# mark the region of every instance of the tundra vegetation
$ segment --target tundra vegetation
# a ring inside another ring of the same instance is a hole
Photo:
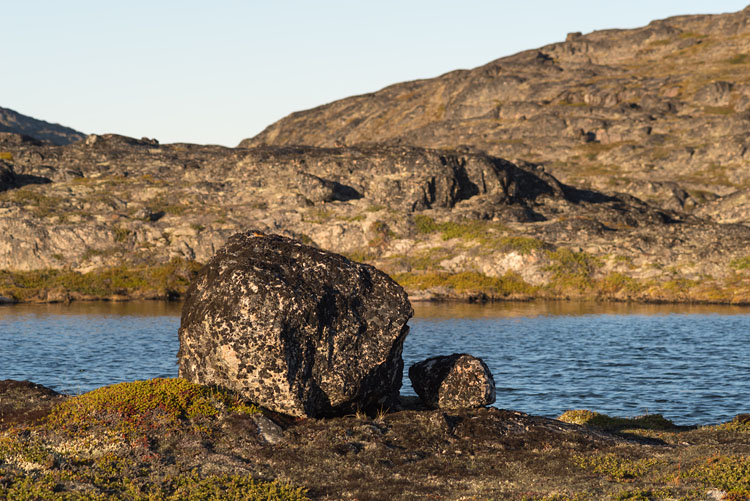
[[[228,390],[193,384],[181,379],[156,379],[113,385],[46,404],[31,404],[28,395],[0,402],[0,498],[68,500],[131,499],[238,499],[283,500],[404,497],[429,495],[447,499],[585,500],[590,499],[747,499],[750,495],[750,418],[742,414],[730,422],[709,426],[678,426],[658,414],[627,418],[612,417],[586,410],[567,411],[558,421],[495,409],[436,411],[409,407],[323,419],[293,420],[261,409]],[[253,416],[270,418],[283,427],[283,441],[272,444],[264,441]]]

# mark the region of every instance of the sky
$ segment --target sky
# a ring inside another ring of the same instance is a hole
[[[443,0],[318,0],[212,1],[130,0],[126,2],[78,0],[0,0],[0,106],[40,119],[72,127],[84,133],[113,133],[158,139],[161,143],[184,142],[233,146],[294,111],[306,109],[352,95],[375,91],[397,82],[437,76],[448,71],[473,68],[503,56],[564,40],[568,32],[640,27],[655,19],[684,14],[733,12],[743,9],[750,0],[632,0],[628,2],[536,0],[515,1]]]

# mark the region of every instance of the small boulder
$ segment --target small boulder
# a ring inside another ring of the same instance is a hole
[[[397,401],[403,373],[402,347],[409,328],[406,324],[413,312],[405,291],[386,275],[371,266],[353,262],[342,256],[305,245],[289,238],[250,231],[232,236],[201,271],[189,288],[183,308],[180,328],[179,375],[200,384],[217,384],[237,391],[250,400],[266,408],[291,416],[322,417],[353,412],[357,409],[391,405]]]
[[[494,403],[496,395],[494,378],[486,364],[479,358],[466,354],[453,354],[448,356],[439,356],[430,358],[412,365],[409,370],[409,377],[415,391],[426,405],[434,408],[451,409],[482,407]]]

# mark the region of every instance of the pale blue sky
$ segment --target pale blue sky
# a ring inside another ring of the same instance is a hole
[[[291,112],[312,107],[347,96],[373,91],[400,81],[432,77],[455,69],[476,67],[497,58],[565,39],[567,32],[642,26],[655,19],[684,14],[731,12],[743,9],[749,0],[633,0],[625,2],[567,0],[485,1],[472,0],[286,1],[180,1],[0,0],[0,62],[0,106],[90,133],[115,132],[136,137],[155,137],[164,143],[177,141],[234,145]]]

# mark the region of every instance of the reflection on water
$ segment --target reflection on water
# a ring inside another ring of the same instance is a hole
[[[750,306],[646,304],[561,301],[530,301],[528,302],[501,302],[490,304],[478,304],[451,302],[442,303],[430,302],[414,302],[415,318],[444,319],[462,319],[512,317],[531,317],[547,315],[564,315],[568,316],[587,315],[657,315],[680,314],[712,314],[727,315],[750,314]]]
[[[182,308],[182,302],[154,301],[135,301],[123,302],[93,301],[91,302],[75,302],[68,304],[59,303],[47,304],[34,304],[0,305],[0,322],[5,317],[17,317],[25,315],[33,315],[38,317],[55,315],[68,316],[137,316],[142,317],[179,316]]]
[[[721,422],[750,409],[750,403],[745,398],[750,382],[746,361],[750,358],[750,308],[713,306],[636,305],[603,303],[533,302],[478,305],[455,303],[414,303],[415,318],[410,321],[411,331],[404,345],[405,367],[430,356],[464,351],[483,358],[494,373],[498,389],[497,406],[554,417],[571,408],[586,408],[615,415],[627,416],[659,412],[681,424]],[[176,376],[180,303],[151,302],[125,303],[75,303],[71,305],[23,305],[0,307],[0,378],[27,379],[70,393],[78,393],[119,381]],[[402,392],[413,393],[407,376]]]
[[[663,307],[638,309],[639,313],[590,313],[585,304],[580,306],[585,310],[566,314],[537,312],[525,316],[513,307],[489,312],[473,309],[472,316],[453,318],[438,311],[436,316],[422,316],[411,320],[411,333],[405,342],[404,357],[407,365],[433,355],[466,352],[483,358],[494,374],[497,386],[497,406],[555,418],[566,409],[586,408],[614,415],[631,416],[647,413],[661,413],[681,424],[709,423],[729,420],[738,413],[750,411],[750,405],[745,396],[750,385],[747,361],[750,356],[750,309],[716,308],[675,313]]]
[[[82,302],[69,305],[56,304],[44,305],[19,305],[0,307],[0,379],[27,379],[53,388],[61,392],[78,394],[107,384],[157,377],[173,377],[177,375],[176,355],[178,347],[177,330],[179,326],[180,304],[164,302],[143,302],[121,303],[103,302],[87,303]]]

